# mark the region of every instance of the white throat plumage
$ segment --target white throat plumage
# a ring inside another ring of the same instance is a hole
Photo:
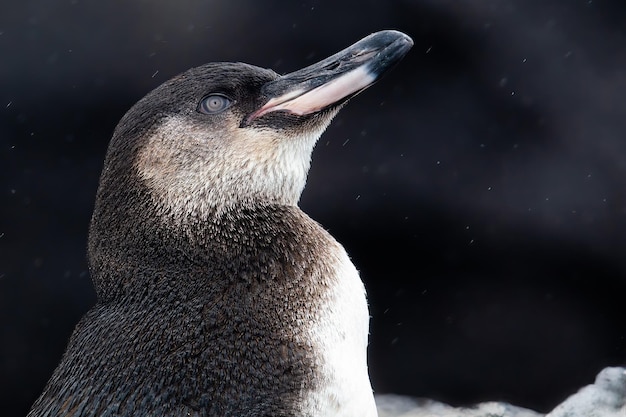
[[[228,138],[215,138],[199,124],[195,125],[183,116],[172,116],[162,122],[138,154],[135,165],[138,174],[153,194],[154,200],[162,212],[179,219],[191,216],[205,218],[212,214],[218,214],[234,208],[258,205],[296,205],[305,185],[313,148],[330,121],[332,114],[326,123],[311,131],[298,135],[283,136],[283,131],[266,128],[236,128]]]

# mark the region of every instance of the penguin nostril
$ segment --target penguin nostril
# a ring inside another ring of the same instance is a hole
[[[352,53],[351,59],[355,61],[356,62],[361,62],[366,60],[370,58],[378,52],[374,50],[364,49],[363,49]]]
[[[336,69],[340,67],[340,65],[341,65],[339,61],[334,61],[325,67],[324,69],[329,70],[331,71]]]

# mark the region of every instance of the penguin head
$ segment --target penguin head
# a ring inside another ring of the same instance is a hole
[[[238,207],[268,205],[296,205],[304,187],[313,147],[334,116],[346,101],[370,85],[405,55],[412,44],[410,38],[400,32],[386,31],[373,34],[348,48],[322,61],[298,71],[281,76],[273,71],[241,63],[211,63],[190,70],[162,84],[137,103],[120,121],[109,147],[100,186],[101,194],[108,188],[119,187],[125,178],[141,184],[148,191],[160,213],[182,218],[194,215],[203,217]]]

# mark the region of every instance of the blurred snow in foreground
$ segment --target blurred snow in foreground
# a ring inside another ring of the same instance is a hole
[[[433,400],[413,398],[389,394],[375,396],[380,417],[545,417],[626,417],[626,368],[616,367],[609,367],[601,371],[596,378],[595,383],[582,388],[575,394],[571,396],[546,415],[541,414],[534,411],[499,402],[484,402],[468,408],[456,408]]]

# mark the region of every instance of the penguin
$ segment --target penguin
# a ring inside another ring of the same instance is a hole
[[[342,51],[311,66],[282,76],[270,70],[242,63],[210,63],[184,72],[151,91],[125,114],[114,131],[105,159],[88,236],[89,270],[99,301],[77,324],[60,363],[27,416],[221,416],[256,417],[299,416],[377,416],[367,365],[369,315],[364,286],[343,247],[324,229],[297,206],[304,187],[315,143],[342,106],[351,98],[374,83],[406,54],[414,42],[405,34],[390,30],[374,33]]]

